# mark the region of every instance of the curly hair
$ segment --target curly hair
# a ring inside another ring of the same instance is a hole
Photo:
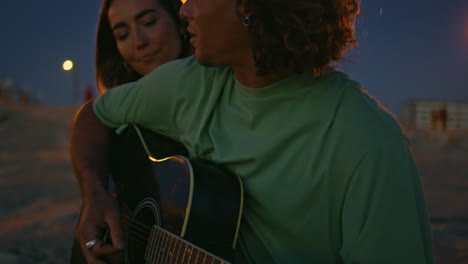
[[[341,60],[345,50],[355,46],[357,42],[354,34],[355,30],[355,22],[360,10],[358,0],[246,0],[247,7],[252,13],[249,30],[254,42],[253,52],[258,76],[272,71],[287,67],[293,67],[296,73],[301,73],[305,71],[312,71],[318,78],[322,75],[326,68],[330,66],[331,62]]]

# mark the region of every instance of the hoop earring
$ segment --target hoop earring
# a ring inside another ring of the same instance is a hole
[[[244,16],[243,21],[243,23],[245,27],[249,27],[251,22],[250,16]]]

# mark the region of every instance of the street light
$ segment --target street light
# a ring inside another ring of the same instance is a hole
[[[72,70],[74,65],[73,66],[73,62],[71,60],[68,60],[64,61],[63,65],[63,69],[66,71]]]
[[[79,68],[77,63],[73,63],[73,61],[69,60],[65,60],[62,66],[63,70],[68,71],[72,71],[72,103],[75,104],[79,105],[80,103],[80,90],[79,85],[80,87],[79,80]]]

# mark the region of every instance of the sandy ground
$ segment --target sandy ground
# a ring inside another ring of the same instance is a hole
[[[8,105],[0,102],[0,264],[57,263],[68,263],[73,234],[81,203],[77,183],[72,173],[68,152],[69,130],[72,118],[76,109],[60,107],[28,106]],[[409,133],[410,138],[414,145],[414,151],[417,163],[420,170],[433,226],[434,241],[438,263],[443,264],[468,263],[468,212],[466,203],[468,202],[468,139],[430,134]]]
[[[414,154],[422,179],[432,225],[435,249],[438,263],[443,264],[449,264],[468,263],[468,147],[468,134],[454,134],[420,133],[413,133],[409,132],[410,138],[413,143]]]
[[[6,264],[21,263],[68,263],[70,247],[76,221],[81,203],[77,183],[72,173],[68,151],[69,129],[75,109],[56,107],[56,108],[37,106],[22,107],[11,105],[7,106],[0,103],[0,120],[7,120],[0,124],[0,263]]]

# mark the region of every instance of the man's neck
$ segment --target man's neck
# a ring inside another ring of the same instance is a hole
[[[257,76],[257,69],[253,60],[246,64],[239,65],[230,67],[233,71],[235,78],[243,85],[252,88],[262,88],[277,82],[289,76],[295,72],[289,68],[278,70],[276,70],[260,76]]]

